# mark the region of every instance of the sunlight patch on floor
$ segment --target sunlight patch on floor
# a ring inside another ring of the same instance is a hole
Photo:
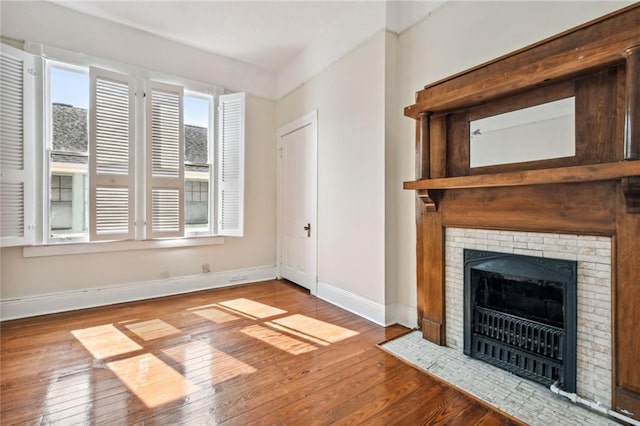
[[[285,314],[287,313],[287,311],[265,304],[244,298],[240,298],[218,303],[222,306],[250,316],[254,319],[260,318],[261,319],[274,316]]]
[[[320,339],[315,338],[304,333],[299,332],[295,330],[282,326],[270,321],[267,321],[263,323],[271,329],[301,338],[321,346],[329,346],[329,343]]]
[[[272,322],[287,329],[291,333],[296,332],[301,333],[309,339],[314,341],[319,339],[327,344],[341,341],[359,334],[358,332],[323,321],[299,314],[296,314],[274,320]]]
[[[121,381],[150,409],[185,397],[199,390],[199,388],[152,354],[145,354],[107,363],[107,367],[116,374]]]
[[[144,349],[111,324],[104,325],[71,331],[72,335],[97,359],[103,359]]]
[[[151,320],[127,324],[125,327],[141,338],[146,341],[181,333],[181,330],[159,319]]]
[[[253,373],[257,370],[251,366],[219,350],[204,342],[198,341],[193,341],[161,351],[166,355],[178,363],[183,367],[184,376],[197,382],[204,381],[208,381],[214,384],[218,384],[236,377]]]
[[[233,314],[229,312],[225,309],[221,307],[216,304],[212,304],[191,308],[187,310],[199,316],[215,323],[224,323],[241,319],[241,317]],[[245,315],[241,315],[248,318],[253,319],[253,317],[249,317]]]
[[[261,325],[254,325],[239,330],[243,333],[251,337],[294,355],[297,355],[309,352],[317,349],[316,347],[287,335]]]

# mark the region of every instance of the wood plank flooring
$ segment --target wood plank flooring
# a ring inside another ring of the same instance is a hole
[[[304,290],[284,280],[261,283],[26,319],[3,322],[0,327],[0,421],[3,425],[142,424],[146,425],[205,424],[243,425],[252,424],[352,424],[385,425],[394,424],[509,425],[517,423],[377,348],[377,344],[404,333],[406,329],[398,326],[383,328],[314,297]]]

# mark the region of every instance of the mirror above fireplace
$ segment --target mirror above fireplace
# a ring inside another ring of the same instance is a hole
[[[469,125],[470,157],[470,167],[477,167],[542,160],[575,156],[575,96],[550,102],[471,121]]]

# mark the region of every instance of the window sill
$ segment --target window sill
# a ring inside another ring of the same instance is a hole
[[[220,245],[224,244],[224,237],[218,236],[208,236],[206,237],[191,237],[175,239],[134,241],[90,242],[49,244],[34,246],[27,246],[23,247],[23,256],[27,258],[38,257],[97,253],[138,250],[172,248],[202,246],[207,245]]]

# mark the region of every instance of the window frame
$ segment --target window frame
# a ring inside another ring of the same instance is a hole
[[[55,59],[46,58],[44,62],[45,66],[45,75],[43,89],[45,112],[44,134],[45,138],[45,151],[43,155],[46,162],[43,183],[43,239],[44,244],[93,243],[99,241],[91,237],[92,233],[91,225],[85,235],[78,237],[56,237],[51,235],[50,218],[50,203],[49,196],[51,185],[51,156],[53,149],[53,130],[51,94],[51,68],[64,69],[90,76],[92,65],[93,61],[87,58],[80,63],[76,62],[77,58],[60,58],[60,52],[56,48],[57,54]],[[183,87],[183,97],[189,95],[209,98],[210,113],[209,122],[210,131],[208,137],[210,167],[213,169],[212,158],[214,141],[215,105],[216,95],[222,92],[219,88],[189,81],[183,78],[173,78],[160,73],[150,72],[131,72],[131,67],[109,66],[104,70],[128,76],[134,81],[134,92],[139,93],[147,93],[153,84],[161,86],[166,84]],[[143,106],[138,102],[141,96],[136,96],[135,102],[136,116],[134,121],[135,145],[136,154],[141,152],[145,155],[135,155],[134,176],[142,176],[134,182],[135,194],[142,194],[142,198],[136,195],[134,200],[135,222],[147,223],[146,211],[150,208],[144,195],[151,186],[147,173],[148,166],[146,162],[148,137],[147,122],[148,112],[145,98],[141,100]],[[146,226],[139,227],[134,225],[133,239],[115,239],[106,241],[138,241],[160,239],[174,239],[217,236],[211,212],[216,209],[215,198],[209,193],[209,230],[205,232],[190,233],[183,229],[181,236],[158,237],[152,238]],[[214,181],[214,175],[210,172],[209,182]],[[87,214],[92,215],[90,207]],[[100,61],[100,66],[104,65],[104,61]],[[88,154],[91,163],[90,148]],[[88,122],[90,115],[90,110],[88,110]],[[90,83],[89,91],[93,90]]]
[[[33,146],[39,155],[35,161],[36,167],[42,174],[39,179],[40,184],[34,193],[37,201],[36,214],[39,218],[38,233],[32,247],[24,247],[23,252],[26,257],[79,253],[87,249],[94,252],[171,247],[180,247],[196,245],[222,244],[224,240],[223,235],[218,231],[217,212],[218,207],[217,158],[218,97],[224,93],[223,89],[215,85],[203,83],[177,76],[169,75],[49,46],[26,42],[25,51],[31,53],[41,61],[42,72],[36,90],[41,106],[36,105],[35,109],[40,111],[40,125],[36,125],[39,136]],[[146,81],[183,85],[185,96],[201,96],[210,98],[210,107],[208,141],[209,146],[208,161],[210,166],[208,195],[209,223],[207,232],[189,232],[185,229],[182,235],[160,239],[149,239],[146,234],[144,220],[146,205],[141,206],[139,194],[144,193],[148,186],[144,175],[141,181],[139,174],[146,174],[146,169],[140,170],[140,153],[146,150],[141,141],[147,138],[141,120],[146,120],[146,111],[141,106],[145,101],[136,95],[135,104],[137,118],[134,129],[136,141],[135,146],[135,217],[136,218],[134,240],[90,241],[91,226],[85,236],[78,238],[50,238],[50,203],[52,134],[53,130],[50,94],[50,66],[70,69],[87,75],[93,66],[120,73],[124,73],[135,80],[135,91],[139,94]]]
[[[51,221],[51,207],[50,202],[52,169],[53,139],[53,112],[51,96],[51,68],[56,68],[84,74],[89,81],[89,67],[66,62],[55,59],[48,59],[43,60],[43,80],[41,85],[42,89],[43,109],[43,120],[42,135],[43,139],[41,145],[42,157],[42,168],[43,172],[42,181],[42,192],[40,198],[42,205],[41,209],[42,215],[42,242],[45,244],[56,244],[90,242],[90,234],[88,229],[84,235],[75,237],[71,236],[63,236],[57,237],[52,235]],[[88,163],[90,160],[89,143],[89,134],[87,134],[87,154]],[[89,110],[87,107],[87,129],[89,125]],[[89,171],[89,164],[87,164],[87,178]],[[85,213],[88,213],[88,207]]]
[[[208,189],[208,231],[196,231],[188,232],[186,225],[186,205],[185,208],[185,237],[191,237],[214,236],[218,235],[216,224],[217,217],[216,186],[217,177],[216,172],[216,141],[217,137],[216,118],[217,117],[216,110],[218,95],[211,93],[188,89],[186,86],[184,92],[184,97],[194,97],[207,99],[209,103],[207,146],[207,165],[209,166]],[[186,167],[187,163],[186,156],[186,132],[185,134],[185,185],[186,183],[187,175]]]

